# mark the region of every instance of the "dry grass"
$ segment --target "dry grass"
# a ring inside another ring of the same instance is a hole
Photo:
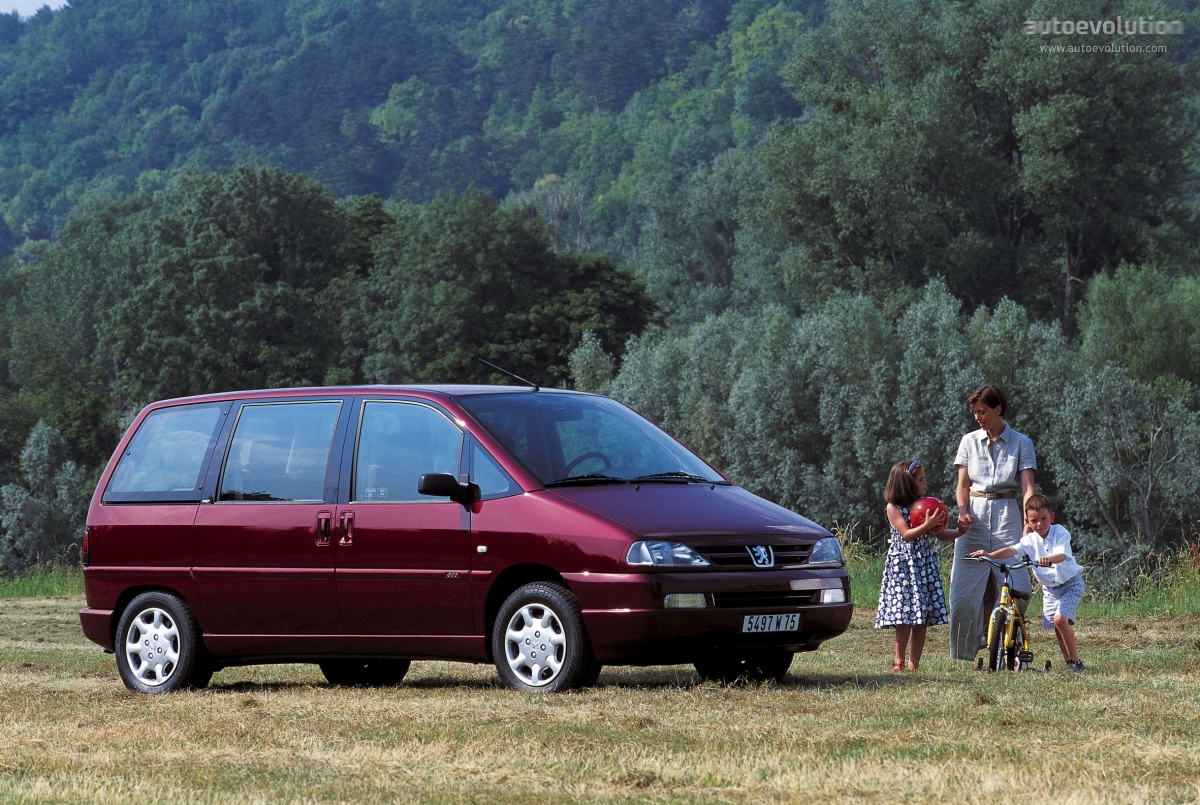
[[[1079,635],[1088,672],[989,676],[944,658],[945,629],[934,629],[930,653],[919,674],[890,674],[890,633],[870,629],[870,612],[860,612],[850,633],[816,653],[798,657],[785,684],[743,688],[700,685],[688,668],[606,669],[597,689],[563,696],[527,696],[498,688],[490,667],[417,662],[403,687],[368,691],[330,688],[312,666],[254,667],[222,671],[207,691],[158,697],[129,694],[118,680],[112,659],[82,639],[75,615],[79,599],[0,600],[0,802],[531,802],[827,802],[1179,802],[1200,800],[1200,617],[1129,618],[1081,623]],[[1059,659],[1048,635],[1038,634],[1036,657]]]

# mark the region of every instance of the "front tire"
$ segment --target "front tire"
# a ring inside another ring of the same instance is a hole
[[[781,681],[790,668],[794,657],[793,652],[782,650],[765,650],[742,656],[725,657],[719,656],[699,660],[694,663],[697,673],[705,680],[728,684],[741,680],[753,682],[762,682],[768,680]]]
[[[550,582],[534,582],[520,587],[509,596],[501,607],[492,628],[492,652],[499,675],[504,684],[516,690],[553,693],[594,684],[600,670],[587,635],[578,601],[571,591],[562,585]]]
[[[330,684],[346,687],[389,687],[400,684],[410,667],[411,660],[380,659],[333,659],[320,662],[319,666],[324,676]]]
[[[132,691],[147,694],[168,693],[184,687],[195,677],[198,682],[205,672],[195,667],[203,651],[199,630],[192,611],[185,601],[173,594],[161,591],[151,591],[136,596],[125,609],[118,623],[116,635],[116,656],[118,671],[123,683]]]
[[[991,633],[988,646],[989,656],[988,665],[989,671],[1003,671],[1006,658],[1004,643],[1007,624],[1007,614],[1001,611],[994,614],[992,620]]]

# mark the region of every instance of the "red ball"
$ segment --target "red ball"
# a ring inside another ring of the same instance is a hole
[[[923,497],[914,503],[909,511],[909,521],[914,528],[923,525],[929,516],[935,516],[939,513],[948,513],[947,507],[938,499],[934,497]]]

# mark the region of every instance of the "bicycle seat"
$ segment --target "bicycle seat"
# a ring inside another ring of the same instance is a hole
[[[1010,588],[1010,594],[1013,598],[1023,600],[1030,600],[1030,593]]]

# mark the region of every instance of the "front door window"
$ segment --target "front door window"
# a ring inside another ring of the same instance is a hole
[[[354,500],[376,502],[446,502],[449,498],[435,498],[418,494],[417,487],[420,475],[430,473],[458,474],[463,436],[461,431],[442,414],[427,406],[416,404],[381,402],[367,402],[364,407],[356,463]]]

